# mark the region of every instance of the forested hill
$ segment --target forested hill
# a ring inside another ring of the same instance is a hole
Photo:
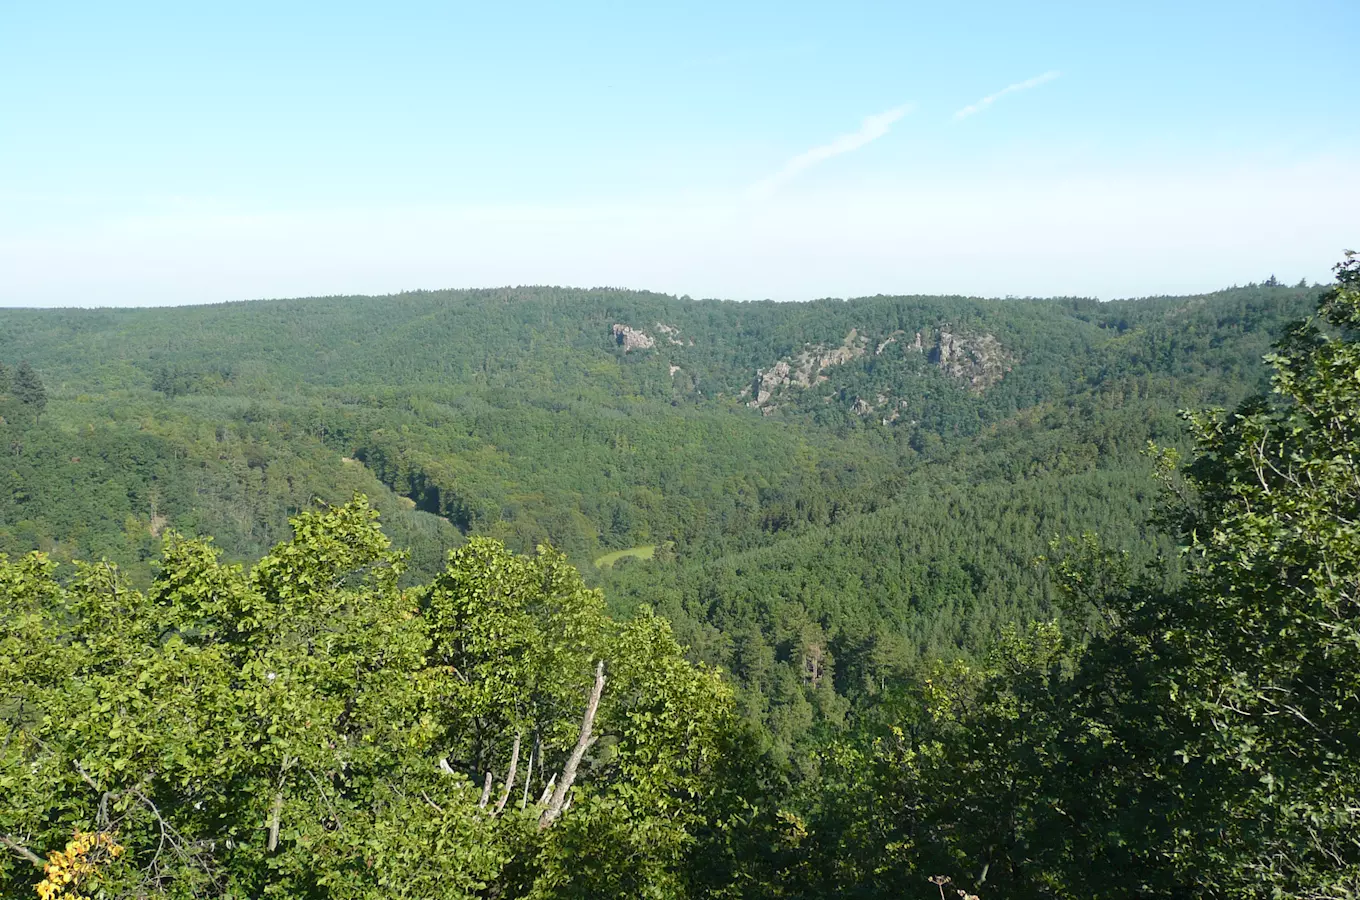
[[[544,288],[425,292],[379,297],[333,297],[163,309],[3,311],[0,347],[9,356],[28,358],[50,376],[110,388],[169,388],[168,393],[284,393],[364,386],[542,389],[548,377],[562,390],[617,391],[616,400],[738,397],[764,379],[775,396],[760,407],[804,405],[782,390],[772,371],[787,362],[789,383],[822,382],[816,400],[832,395],[885,409],[875,392],[897,401],[934,393],[936,407],[960,392],[989,393],[988,403],[959,404],[975,417],[994,415],[1119,375],[1180,374],[1235,368],[1238,337],[1268,330],[1282,316],[1306,310],[1310,289],[1251,286],[1193,298],[1161,298],[1103,303],[1081,299],[992,301],[960,297],[880,297],[778,304],[688,300],[641,292]],[[914,358],[936,362],[949,378],[908,389]]]
[[[1178,408],[1232,404],[1264,386],[1261,359],[1287,323],[1314,308],[1317,290],[1266,283],[1201,296],[1115,301],[884,296],[790,304],[722,302],[607,289],[515,288],[265,301],[170,309],[0,310],[4,483],[0,496],[0,549],[13,554],[41,547],[60,559],[107,556],[144,581],[165,531],[211,534],[231,558],[256,558],[287,534],[287,516],[362,492],[371,496],[395,542],[413,553],[408,578],[427,578],[471,534],[499,538],[518,551],[546,542],[561,548],[620,610],[647,603],[666,613],[694,652],[738,675],[747,712],[779,752],[818,722],[835,728],[864,696],[925,653],[974,651],[1004,623],[1042,612],[1051,599],[1047,578],[1031,564],[1052,537],[1098,530],[1140,562],[1160,552],[1144,521],[1150,487],[1145,441],[1181,442]],[[22,359],[45,394],[22,396],[13,372]]]

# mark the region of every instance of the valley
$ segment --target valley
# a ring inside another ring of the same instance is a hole
[[[329,793],[344,797],[346,820],[385,830],[393,813],[437,831],[459,822],[458,864],[439,877],[458,897],[560,882],[619,897],[638,884],[666,885],[663,896],[830,896],[848,879],[864,897],[895,896],[901,879],[875,861],[953,873],[1011,896],[1047,897],[1046,878],[1082,885],[1093,853],[1141,883],[1173,884],[1193,864],[1227,885],[1274,844],[1247,828],[1238,857],[1204,863],[1204,834],[1169,856],[1154,809],[1169,807],[1191,833],[1198,803],[1216,803],[1235,763],[1179,717],[1178,678],[1256,677],[1239,650],[1200,630],[1202,591],[1235,597],[1238,559],[1260,552],[1244,519],[1205,544],[1207,531],[1251,484],[1230,460],[1259,452],[1235,428],[1289,429],[1294,407],[1261,406],[1272,365],[1310,366],[1339,339],[1276,344],[1312,308],[1350,293],[1265,283],[1200,296],[1121,301],[884,297],[780,305],[701,301],[624,291],[533,288],[271,301],[166,310],[0,310],[0,453],[8,470],[0,497],[0,584],[16,614],[0,655],[0,712],[24,735],[33,704],[50,710],[40,742],[14,745],[37,768],[4,776],[34,817],[53,787],[41,767],[93,740],[103,778],[166,764],[183,773],[146,810],[210,803],[219,822],[175,826],[228,834],[302,758],[313,781],[257,816],[300,816],[287,841],[303,879],[353,858]],[[1183,767],[1167,777],[1138,768],[1179,742],[1220,773],[1203,789]],[[239,796],[213,798],[217,753],[274,760],[275,772],[238,769]],[[409,840],[372,833],[390,871],[420,885]],[[323,756],[271,704],[306,710],[334,734]],[[584,878],[550,856],[575,839],[614,868]],[[217,865],[186,855],[173,870],[176,884],[217,877]],[[237,884],[289,883],[252,863],[230,862]],[[426,809],[377,801],[397,774]],[[82,733],[86,726],[139,735],[138,751]],[[118,840],[159,825],[130,810]],[[580,812],[566,813],[568,793],[584,761]],[[1329,508],[1318,495],[1318,536],[1337,523]],[[361,789],[356,765],[389,774]],[[1282,467],[1280,490],[1312,490]],[[607,743],[591,751],[596,706]],[[1132,844],[1108,841],[1111,828],[1141,835]],[[1320,554],[1304,531],[1300,566]],[[902,824],[895,809],[905,802],[923,818]],[[1248,791],[1239,808],[1270,802]]]

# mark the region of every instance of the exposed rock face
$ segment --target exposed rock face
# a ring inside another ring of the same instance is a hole
[[[684,342],[680,337],[680,329],[675,326],[671,326],[657,321],[655,328],[662,334],[666,335],[667,339],[670,344],[683,346]]]
[[[881,355],[886,348],[890,345],[897,342],[897,338],[905,332],[899,330],[893,332],[890,336],[876,346],[875,355]]]
[[[821,344],[810,344],[791,360],[780,360],[769,370],[758,371],[751,390],[756,396],[746,404],[753,408],[765,408],[773,395],[779,390],[789,385],[805,388],[828,380],[822,373],[826,370],[865,355],[867,340],[852,329],[839,347],[831,348]]]
[[[878,344],[875,350],[875,355],[881,355],[888,346],[897,342],[899,336],[905,335],[905,332],[899,330],[895,331],[884,340]],[[904,344],[905,349],[912,350],[918,352],[923,352],[924,350],[921,331],[915,332],[914,341]]]
[[[789,391],[796,388],[805,389],[828,381],[829,370],[868,355],[881,356],[894,343],[899,344],[901,353],[912,351],[921,353],[944,374],[963,383],[975,394],[980,394],[1001,381],[1017,362],[1015,355],[1004,348],[994,335],[984,332],[973,332],[943,324],[940,328],[913,332],[895,331],[872,343],[853,329],[838,346],[808,343],[796,354],[776,361],[770,368],[757,370],[754,380],[740,392],[747,405],[768,414],[789,400]],[[880,391],[870,395],[839,395],[855,415],[867,416],[876,412],[886,425],[896,421],[905,402]],[[919,368],[913,367],[907,374],[920,374]]]
[[[1005,350],[995,336],[989,333],[971,335],[952,332],[947,327],[940,330],[936,346],[931,352],[930,361],[938,365],[945,374],[967,382],[972,392],[981,393],[1001,380],[1012,368],[1015,361],[1013,356]]]
[[[747,403],[749,407],[760,407],[765,405],[776,390],[788,384],[790,380],[790,364],[782,359],[773,368],[766,372],[758,372],[756,380],[752,387],[756,395],[755,399]]]
[[[613,335],[617,343],[623,347],[625,353],[635,350],[652,349],[655,345],[655,339],[644,332],[626,325],[615,323],[612,328]]]

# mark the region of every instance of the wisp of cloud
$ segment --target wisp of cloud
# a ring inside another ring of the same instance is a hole
[[[1060,76],[1060,71],[1049,71],[1027,80],[1009,85],[1001,90],[957,111],[954,115],[955,120],[963,119],[986,109],[998,100],[1006,95],[1030,89],[1052,81]]]
[[[810,149],[790,159],[780,170],[749,187],[748,194],[754,197],[768,196],[800,173],[813,166],[832,158],[858,149],[886,134],[893,124],[912,111],[913,104],[905,104],[877,114],[865,117],[858,131],[839,136],[830,142]]]

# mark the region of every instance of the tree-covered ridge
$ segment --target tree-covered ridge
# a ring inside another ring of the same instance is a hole
[[[1062,621],[1009,632],[980,663],[936,662],[878,709],[858,740],[837,742],[822,756],[807,810],[806,837],[788,896],[817,896],[854,884],[845,896],[900,897],[900,870],[952,872],[981,893],[1010,897],[1350,897],[1360,890],[1360,558],[1357,412],[1360,408],[1360,261],[1350,256],[1338,269],[1339,284],[1320,305],[1320,320],[1291,328],[1273,356],[1272,396],[1189,417],[1195,444],[1192,464],[1181,468],[1174,450],[1158,452],[1166,492],[1160,519],[1177,531],[1184,553],[1184,578],[1171,587],[1092,536],[1056,545],[1051,559],[1064,600]]]
[[[740,676],[742,708],[759,724],[770,751],[785,757],[820,728],[839,729],[888,677],[926,656],[981,652],[1005,624],[1049,613],[1053,591],[1031,563],[1053,535],[1096,530],[1143,561],[1165,546],[1142,522],[1148,464],[1136,453],[1147,441],[1182,442],[1175,408],[1234,403],[1264,382],[1259,358],[1287,319],[1305,311],[1313,291],[1262,285],[1197,297],[1116,302],[889,297],[793,304],[737,304],[607,290],[511,289],[247,303],[199,309],[0,311],[0,360],[30,359],[50,398],[42,415],[7,415],[0,427],[0,550],[18,555],[38,546],[59,560],[109,557],[136,586],[147,586],[164,530],[213,535],[231,561],[255,560],[289,537],[288,518],[361,492],[372,498],[396,544],[410,551],[407,583],[426,582],[442,569],[444,552],[474,536],[492,537],[523,553],[548,543],[566,554],[624,615],[643,603],[663,609],[696,656]],[[591,560],[639,546],[656,546],[654,559],[597,571]],[[782,362],[790,374],[759,404],[760,387]],[[985,383],[974,383],[980,357],[1002,362]],[[651,346],[631,346],[616,324],[645,334]]]
[[[910,466],[873,482],[890,494],[832,511],[802,503],[815,492],[766,496],[752,510],[780,511],[745,548],[704,557],[715,541],[609,571],[610,605],[554,550],[521,556],[473,535],[430,577],[412,584],[364,500],[294,516],[290,536],[250,567],[225,561],[211,543],[168,534],[146,589],[134,589],[110,563],[81,564],[63,577],[41,552],[0,564],[1,842],[9,891],[55,897],[102,890],[109,896],[771,897],[980,895],[1014,897],[1350,897],[1360,888],[1360,681],[1360,478],[1356,412],[1360,407],[1360,263],[1348,258],[1320,306],[1321,322],[1289,328],[1270,360],[1272,396],[1190,417],[1192,463],[1182,468],[1175,448],[1152,449],[1164,494],[1133,499],[1132,439],[1169,430],[1158,382],[1133,376],[1109,380],[925,450],[885,440]],[[683,639],[746,685],[692,662],[646,600],[674,617]],[[1038,539],[1057,588],[1047,592],[1021,563]],[[1063,541],[1035,533],[1095,520],[1117,527]],[[809,447],[874,447],[865,431],[826,436]],[[791,428],[788,418],[735,409],[756,427]]]
[[[1189,466],[1170,448],[1150,448],[1164,488],[1155,518],[1180,543],[1182,567],[1137,558],[1093,535],[1052,541],[1045,562],[1056,581],[1055,618],[1006,627],[986,653],[872,671],[850,728],[818,736],[795,766],[755,753],[722,673],[689,663],[667,624],[647,610],[617,619],[559,553],[519,556],[484,538],[470,539],[429,583],[402,587],[403,554],[393,552],[364,500],[293,518],[293,536],[249,568],[224,562],[210,542],[168,535],[150,588],[133,591],[110,564],[82,564],[64,578],[41,552],[0,562],[0,790],[0,877],[16,896],[104,896],[890,898],[941,895],[1026,898],[1351,897],[1360,889],[1360,664],[1360,438],[1355,425],[1360,403],[1360,262],[1349,258],[1320,307],[1321,321],[1292,327],[1271,358],[1273,395],[1189,417],[1193,442]],[[835,679],[829,654],[805,652],[797,663],[813,688]]]
[[[1303,311],[1310,289],[1252,286],[1194,298],[1164,298],[1106,303],[1084,300],[987,300],[959,297],[877,297],[789,304],[698,301],[637,292],[546,288],[423,292],[387,296],[268,301],[169,309],[75,310],[6,310],[0,322],[0,348],[71,377],[97,376],[104,387],[159,385],[170,393],[211,392],[238,384],[251,390],[364,385],[458,385],[507,387],[551,375],[559,388],[587,387],[667,400],[677,396],[732,397],[751,384],[757,373],[812,346],[839,347],[853,331],[870,349],[849,367],[861,375],[900,368],[901,360],[912,360],[913,336],[922,333],[929,349],[943,328],[960,335],[990,333],[1016,362],[1013,381],[1028,382],[1027,373],[1099,376],[1089,360],[1116,340],[1126,346],[1120,368],[1162,371],[1189,351],[1200,357],[1227,334],[1259,334],[1264,347],[1272,327]],[[655,346],[629,353],[614,332],[615,324],[649,333]],[[688,376],[681,387],[672,386],[672,363]],[[1220,356],[1190,364],[1208,368],[1223,363]]]
[[[1307,307],[1308,290],[1257,286],[1204,297],[1099,304],[1089,301],[986,301],[963,298],[870,298],[797,304],[698,302],[649,294],[536,288],[259,302],[166,310],[7,310],[0,314],[0,359],[30,358],[49,386],[66,459],[107,457],[102,443],[152,440],[160,446],[117,461],[121,476],[146,479],[153,458],[181,458],[214,488],[162,490],[152,513],[151,485],[128,486],[132,509],[119,508],[112,520],[167,518],[171,526],[212,533],[241,558],[257,555],[282,536],[283,521],[317,494],[337,503],[346,495],[322,489],[329,480],[353,486],[339,459],[365,461],[392,490],[467,533],[493,534],[524,550],[548,540],[578,561],[639,544],[676,542],[682,556],[693,544],[750,540],[750,519],[786,520],[767,506],[830,503],[859,510],[895,493],[893,473],[948,450],[945,445],[1038,411],[1130,397],[1170,406],[1235,401],[1256,381],[1271,334]],[[828,366],[811,386],[784,385],[766,405],[767,423],[747,408],[760,374],[813,348],[839,348],[853,332],[866,352]],[[980,393],[936,357],[942,329],[962,341],[985,334],[998,341],[1010,370]],[[657,340],[652,349],[627,351],[612,330],[619,323],[634,323]],[[55,516],[47,499],[4,515],[0,529]],[[420,520],[398,538],[448,540],[439,521]],[[91,545],[62,526],[38,531],[85,554]],[[117,558],[130,565],[145,548],[128,536]],[[438,567],[439,552],[418,551],[417,568],[427,575]],[[100,552],[120,542],[110,534]]]

